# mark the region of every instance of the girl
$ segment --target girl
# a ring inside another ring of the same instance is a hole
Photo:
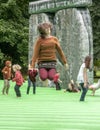
[[[20,88],[24,81],[24,79],[22,75],[20,69],[21,71],[21,66],[17,64],[16,64],[12,66],[14,73],[15,71],[15,77],[11,80],[16,82],[16,84],[14,88],[15,92],[17,97],[21,97],[21,95]]]
[[[31,67],[34,68],[35,68],[35,64],[36,62],[38,63],[39,73],[41,80],[44,81],[47,79],[52,80],[54,79],[54,75],[56,74],[56,63],[57,61],[56,54],[57,51],[61,59],[63,65],[68,69],[68,66],[67,61],[61,48],[59,42],[57,38],[53,36],[51,36],[51,29],[52,27],[50,23],[41,23],[43,24],[39,24],[38,29],[40,35],[36,42],[34,49],[34,53],[33,54]],[[56,88],[60,90],[60,87],[59,87],[57,82],[55,82]]]
[[[85,99],[86,94],[88,90],[89,80],[88,81],[88,76],[87,72],[89,68],[90,70],[90,66],[91,58],[90,56],[86,56],[84,62],[81,66],[79,70],[78,77],[77,75],[77,80],[80,85],[82,89],[82,93],[80,99],[80,101],[84,101]]]

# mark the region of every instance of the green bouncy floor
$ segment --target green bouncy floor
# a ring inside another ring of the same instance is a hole
[[[37,91],[35,96],[32,93],[32,87],[29,95],[26,95],[27,81],[21,88],[22,97],[20,98],[16,98],[14,90],[14,84],[16,83],[11,83],[11,87],[9,93],[9,95],[2,95],[2,93],[0,93],[0,125],[0,130],[100,130],[100,90],[96,91],[96,93],[94,97],[90,95],[91,93],[92,92],[88,91],[85,102],[79,102],[80,93],[64,93],[64,92],[63,88],[61,91],[56,91],[55,88],[41,87],[37,87]],[[0,81],[0,91],[1,92],[3,84],[3,81]]]

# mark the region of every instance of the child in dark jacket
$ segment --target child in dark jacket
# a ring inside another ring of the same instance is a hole
[[[16,82],[16,84],[14,88],[15,92],[17,97],[21,97],[20,87],[23,85],[24,79],[22,75],[20,69],[21,71],[21,66],[17,64],[16,64],[12,66],[13,70],[15,73],[15,75],[13,79],[11,80]]]
[[[28,70],[28,76],[29,74],[28,81],[27,94],[29,94],[30,88],[32,83],[33,90],[33,94],[37,93],[36,92],[36,77],[38,73],[38,70],[36,69],[32,69],[34,70]]]
[[[29,94],[30,88],[32,85],[33,89],[33,94],[37,93],[36,92],[36,77],[38,73],[38,69],[31,69],[31,66],[30,66],[32,62],[32,60],[31,60],[28,66],[28,83],[27,92],[25,93]]]

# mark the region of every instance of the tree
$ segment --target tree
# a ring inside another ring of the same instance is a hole
[[[29,2],[33,2],[38,0],[1,0],[0,1],[0,64],[0,69],[2,69],[5,60],[9,59],[11,60],[13,64],[17,63],[21,65],[23,69],[23,72],[26,72],[27,68],[28,58],[28,41],[29,33],[28,35],[29,29],[29,17],[28,10]],[[93,0],[93,5],[94,6],[90,7],[90,11],[92,19],[93,31],[93,36],[94,54],[94,61],[97,61],[94,63],[100,63],[100,7],[100,2],[97,1],[99,0]],[[1,74],[0,76],[1,78]]]
[[[92,20],[93,32],[93,41],[94,55],[94,63],[97,64],[98,60],[100,63],[100,2],[97,1],[99,0],[93,0],[93,5],[94,6],[90,7],[90,11]]]
[[[0,0],[0,59],[1,63],[0,68],[2,68],[4,63],[4,61],[8,59],[12,61],[13,64],[17,63],[21,65],[22,66],[24,71],[26,70],[28,58],[28,32],[29,28],[28,21],[29,17],[28,12],[28,1],[26,0],[4,0],[3,2]]]

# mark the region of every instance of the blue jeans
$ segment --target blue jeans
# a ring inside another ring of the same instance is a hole
[[[88,90],[88,86],[84,87],[84,83],[80,83],[80,85],[82,89],[82,93],[80,99],[80,101],[84,101],[85,99],[86,94]]]
[[[33,89],[33,94],[35,94],[36,90],[36,82],[31,82],[30,78],[28,78],[28,85],[27,90],[27,94],[29,94],[30,88],[32,85]]]
[[[17,97],[21,97],[20,86],[16,85],[15,85],[14,89]]]

